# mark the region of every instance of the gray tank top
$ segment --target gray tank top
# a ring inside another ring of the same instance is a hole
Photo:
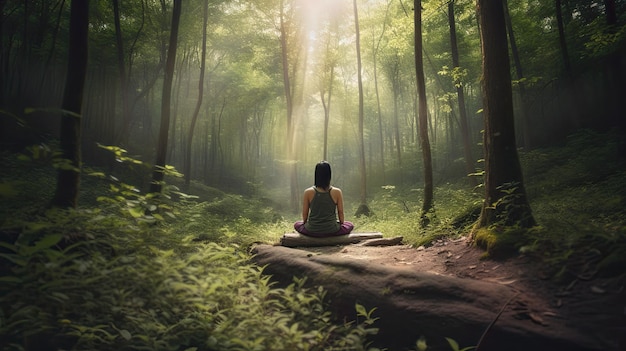
[[[330,194],[332,187],[329,188],[328,192],[324,192],[318,191],[314,186],[315,194],[310,204],[309,216],[305,228],[312,233],[327,234],[331,234],[337,232],[340,228],[336,215],[336,205]]]

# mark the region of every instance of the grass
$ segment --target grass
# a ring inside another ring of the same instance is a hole
[[[52,194],[54,175],[46,160],[19,161],[11,154],[0,155],[6,171],[0,180],[0,283],[0,348],[10,350],[32,349],[36,340],[49,340],[64,349],[165,349],[180,350],[207,349],[236,350],[261,348],[292,350],[308,344],[313,351],[333,348],[367,349],[367,336],[375,332],[367,323],[356,325],[335,321],[324,309],[324,290],[308,290],[299,281],[284,290],[272,286],[259,268],[249,264],[247,249],[254,242],[276,243],[284,232],[290,231],[298,215],[267,205],[273,202],[261,194],[256,198],[226,193],[194,182],[189,192],[200,197],[189,197],[170,185],[165,197],[151,198],[125,182],[103,175],[83,177],[82,208],[75,211],[45,211],[45,202]],[[620,135],[584,131],[571,137],[568,144],[559,148],[536,150],[521,155],[529,198],[539,226],[529,231],[508,231],[512,246],[544,261],[558,280],[575,274],[617,276],[626,270],[626,166],[618,151]],[[374,216],[351,218],[358,203],[347,200],[346,218],[355,222],[358,231],[381,231],[386,237],[403,236],[405,242],[419,247],[441,237],[467,235],[483,199],[459,180],[459,184],[441,184],[435,188],[435,210],[428,214],[429,226],[420,226],[421,189],[385,186],[372,193],[369,205]]]

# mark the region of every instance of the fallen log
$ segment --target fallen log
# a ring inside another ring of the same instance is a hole
[[[304,247],[327,246],[341,245],[358,243],[365,240],[381,238],[384,236],[379,232],[366,232],[364,233],[352,233],[350,234],[337,236],[320,238],[303,235],[299,233],[285,233],[280,240],[280,245],[288,247]]]
[[[404,237],[400,236],[399,237],[385,238],[380,238],[368,239],[357,244],[355,245],[360,246],[391,246],[400,245],[402,242],[403,238]]]
[[[363,261],[322,254],[317,255],[305,250],[269,245],[258,245],[253,248],[253,259],[258,265],[265,266],[264,273],[272,276],[272,280],[283,286],[292,283],[294,277],[306,277],[308,286],[322,286],[326,289],[329,308],[339,320],[355,320],[355,303],[362,305],[369,310],[376,307],[373,316],[379,319],[374,326],[380,329],[373,341],[375,346],[396,350],[414,349],[416,340],[422,335],[426,337],[429,350],[451,350],[445,338],[450,336],[462,346],[476,345],[479,339],[488,326],[497,319],[481,343],[480,351],[502,350],[513,351],[524,350],[543,351],[553,350],[586,351],[607,349],[597,340],[593,340],[561,321],[548,325],[538,325],[529,319],[521,320],[515,318],[514,306],[521,306],[532,311],[523,295],[507,285],[404,269],[396,269]]]

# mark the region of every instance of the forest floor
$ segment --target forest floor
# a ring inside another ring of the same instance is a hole
[[[561,325],[574,326],[576,330],[612,350],[626,350],[626,294],[625,290],[626,274],[618,277],[598,277],[594,274],[571,274],[560,284],[551,279],[553,273],[537,259],[526,255],[521,255],[502,260],[485,259],[483,250],[468,244],[465,236],[457,239],[439,239],[429,246],[414,247],[407,245],[386,246],[380,247],[357,245],[307,248],[307,251],[348,259],[359,260],[375,265],[381,265],[396,269],[419,271],[451,276],[463,279],[473,279],[506,285],[515,290],[526,305],[533,306],[533,310],[522,309],[516,314],[502,314],[499,318],[529,319],[533,322],[546,328],[557,328]],[[516,306],[513,302],[508,308],[515,310]]]

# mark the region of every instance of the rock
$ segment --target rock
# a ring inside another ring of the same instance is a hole
[[[401,237],[386,238],[368,239],[357,244],[355,245],[362,246],[391,246],[400,245],[403,239],[403,237],[399,236]]]
[[[313,237],[304,235],[297,233],[285,233],[280,240],[280,245],[288,247],[304,247],[327,246],[341,245],[361,242],[361,241],[370,239],[381,238],[383,237],[382,233],[376,232],[370,233],[353,233],[345,235],[326,237]]]
[[[259,245],[253,248],[253,260],[261,266],[267,265],[264,272],[279,284],[286,285],[293,281],[293,276],[307,277],[307,283],[313,286],[323,285],[326,290],[330,309],[339,320],[355,320],[355,304],[359,303],[369,310],[375,307],[374,317],[381,318],[376,322],[379,332],[373,341],[375,346],[396,350],[415,348],[415,343],[422,335],[426,337],[429,351],[451,350],[444,337],[449,337],[457,341],[461,347],[475,346],[488,325],[499,316],[496,322],[484,338],[479,351],[498,350],[530,350],[534,351],[551,350],[602,350],[603,346],[562,323],[551,323],[547,326],[535,323],[530,319],[521,320],[513,318],[515,312],[510,308],[504,308],[502,315],[498,315],[499,310],[512,304],[511,298],[521,299],[510,286],[405,269],[394,268],[327,255],[311,255],[307,251],[279,246]]]

